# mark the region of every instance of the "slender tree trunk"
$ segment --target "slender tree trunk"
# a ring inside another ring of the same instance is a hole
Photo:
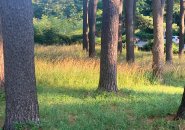
[[[98,0],[90,0],[89,3],[89,18],[88,16],[89,22],[89,57],[94,57],[96,53],[95,50],[95,41],[96,25],[96,16],[97,6]]]
[[[163,1],[159,0],[152,0],[153,4],[153,16],[154,32],[154,43],[152,51],[153,55],[153,73],[154,77],[159,78],[159,79],[162,78],[162,74],[164,62],[164,42],[163,25],[163,5],[164,7]]]
[[[83,0],[83,50],[84,50],[88,51],[89,41],[88,34],[89,34],[88,30],[89,26],[88,21],[88,8],[89,0]]]
[[[4,86],[4,59],[3,48],[3,44],[2,31],[1,19],[1,15],[0,18],[0,88]]]
[[[110,92],[111,91],[115,92],[118,90],[117,87],[117,48],[118,38],[119,12],[119,7],[120,1],[118,0],[103,0],[103,12],[102,31],[102,36],[101,51],[100,70],[100,74],[99,89],[101,90]]]
[[[185,89],[184,87],[184,92],[182,98],[181,103],[178,110],[176,115],[175,120],[184,119],[185,119]]]
[[[185,7],[184,4],[183,0],[180,0],[180,16],[181,20],[180,29],[180,37],[179,41],[180,39],[179,44],[179,57],[181,57],[183,53],[184,47],[184,28],[185,30],[184,25],[185,12],[184,7]]]
[[[173,61],[172,60],[173,56],[172,43],[172,39],[173,33],[172,29],[173,17],[173,4],[174,0],[167,0],[167,4],[166,17],[166,63],[170,63],[170,65]]]
[[[119,14],[119,30],[118,43],[118,51],[121,55],[122,51],[122,46],[123,48],[122,43],[122,34],[123,20],[123,14],[122,16],[123,12],[123,0],[120,0]]]
[[[5,82],[4,87],[5,85],[6,108],[4,130],[15,130],[15,123],[38,123],[39,119],[38,108],[38,104],[36,90],[35,70],[34,59],[34,38],[33,25],[32,18],[33,20],[32,0],[1,0],[2,8],[2,30],[4,46],[4,54]]]
[[[131,63],[134,62],[135,58],[134,51],[134,6],[135,0],[128,0],[124,1],[126,2],[126,56],[127,62]]]

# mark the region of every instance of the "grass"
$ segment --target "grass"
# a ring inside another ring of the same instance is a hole
[[[118,94],[110,93],[105,93],[101,94],[96,92],[99,79],[99,56],[100,46],[97,47],[97,56],[93,59],[88,59],[86,52],[81,51],[81,45],[65,46],[39,46],[37,45],[35,49],[36,71],[37,85],[40,109],[41,126],[43,130],[117,130],[179,130],[185,128],[184,121],[172,121],[173,117],[177,110],[180,103],[181,97],[185,83],[185,60],[179,61],[176,55],[174,65],[165,65],[164,79],[161,83],[151,78],[151,67],[152,55],[148,52],[140,52],[136,51],[136,63],[132,65],[125,64],[125,52],[118,59],[118,84],[119,90]],[[4,99],[3,92],[0,92],[0,101],[1,105],[0,110],[0,127],[2,126],[4,118]]]

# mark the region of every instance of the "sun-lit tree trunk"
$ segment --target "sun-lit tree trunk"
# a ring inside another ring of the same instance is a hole
[[[180,33],[179,42],[179,57],[181,57],[183,53],[184,47],[184,28],[185,30],[184,25],[185,11],[184,9],[185,5],[184,6],[185,1],[184,3],[183,0],[180,0],[180,17],[181,21],[180,26],[180,31],[179,35]]]
[[[117,87],[117,49],[118,37],[119,19],[119,7],[120,1],[118,0],[103,0],[103,12],[102,31],[102,37],[101,50],[100,69],[100,74],[99,89],[105,91],[111,92],[111,91],[115,92],[118,90]]]
[[[88,30],[89,26],[88,21],[88,8],[89,0],[83,0],[83,50],[89,51],[88,50],[89,43],[88,32],[89,34]]]
[[[122,46],[123,48],[122,43],[122,34],[123,20],[123,14],[122,16],[123,12],[123,0],[120,0],[119,11],[119,30],[118,43],[118,51],[121,55],[122,51]]]
[[[173,17],[173,6],[174,0],[167,0],[167,4],[166,15],[166,63],[170,63],[170,65],[173,61],[172,60],[173,56],[172,43],[172,39],[173,33],[172,29]]]
[[[159,78],[159,79],[162,78],[162,74],[164,62],[164,42],[163,25],[163,10],[164,4],[162,0],[152,0],[153,12],[153,16],[154,32],[154,44],[152,49],[153,57],[153,73],[154,77]]]
[[[0,15],[0,87],[3,87],[4,85],[4,59],[3,48],[3,44],[2,31],[1,18],[1,13]]]
[[[134,62],[135,58],[134,51],[134,6],[135,0],[125,0],[126,6],[125,5],[126,11],[125,9],[126,13],[126,58],[128,63],[130,63]]]
[[[90,0],[89,3],[89,18],[88,16],[89,22],[89,57],[94,57],[96,53],[95,50],[95,41],[96,25],[96,16],[97,6],[98,0]]]
[[[5,115],[5,119],[4,130],[15,130],[15,123],[38,123],[39,119],[38,105],[36,87],[35,73],[34,56],[34,38],[33,23],[33,19],[32,0],[0,0],[0,4],[2,4],[2,29],[4,48],[4,54],[5,82],[4,86],[5,88],[6,110]]]

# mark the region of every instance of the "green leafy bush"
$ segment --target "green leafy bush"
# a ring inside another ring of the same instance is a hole
[[[35,17],[33,21],[34,25],[34,30],[35,34],[34,35],[35,41],[36,43],[45,44],[70,44],[74,42],[79,41],[82,39],[82,35],[81,32],[82,32],[81,27],[81,22],[78,22],[70,20],[71,19],[66,20],[66,19],[62,21],[63,20],[56,18],[58,17],[50,17],[43,15],[41,19],[36,19]],[[80,30],[80,31],[73,31],[75,30]]]

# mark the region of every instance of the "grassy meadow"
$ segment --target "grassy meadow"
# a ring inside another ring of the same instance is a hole
[[[118,59],[118,85],[119,91],[117,94],[111,93],[98,93],[96,90],[98,86],[99,78],[99,64],[100,46],[97,47],[97,58],[89,59],[86,53],[82,51],[81,45],[63,46],[44,46],[36,45],[35,50],[36,75],[37,81],[37,86],[40,109],[40,117],[41,121],[40,126],[42,130],[181,130],[185,129],[185,121],[173,121],[173,117],[177,110],[181,101],[181,97],[185,83],[185,59],[179,61],[177,56],[174,56],[174,65],[165,65],[164,80],[160,82],[152,78],[151,70],[152,62],[152,57],[151,52],[140,52],[136,51],[136,63],[132,65],[125,64],[125,49],[122,55]],[[0,127],[2,127],[4,118],[4,95],[2,91],[0,91]],[[36,130],[39,128],[31,128]]]

